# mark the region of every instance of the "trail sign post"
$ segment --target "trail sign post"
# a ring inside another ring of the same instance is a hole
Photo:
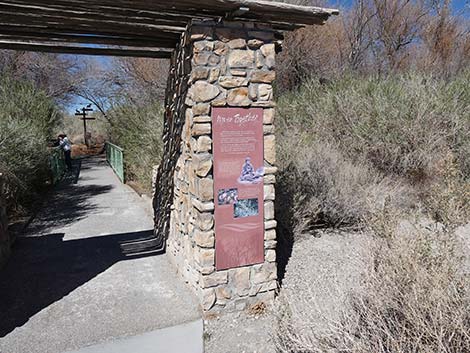
[[[86,146],[89,147],[89,144],[87,136],[87,123],[86,125],[87,120],[96,120],[96,118],[93,118],[87,117],[87,113],[93,111],[92,107],[91,109],[91,104],[89,104],[85,107],[83,107],[79,110],[78,108],[76,111],[75,116],[81,116],[82,121],[83,119],[84,137],[84,141]]]

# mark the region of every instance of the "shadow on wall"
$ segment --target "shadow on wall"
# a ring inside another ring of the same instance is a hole
[[[153,229],[146,231],[109,235],[75,240],[63,241],[64,234],[53,234],[37,237],[23,237],[18,239],[9,262],[5,268],[0,271],[0,291],[1,295],[0,306],[1,319],[0,324],[0,337],[3,337],[16,328],[21,326],[37,313],[68,294],[118,262],[126,260],[140,258],[160,254],[156,250]]]

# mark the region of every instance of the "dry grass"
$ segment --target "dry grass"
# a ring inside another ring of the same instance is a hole
[[[279,353],[307,352],[400,353],[458,353],[470,351],[470,278],[464,269],[465,255],[462,250],[461,239],[455,236],[453,229],[434,222],[423,223],[421,216],[412,220],[385,207],[384,212],[377,214],[369,220],[369,228],[374,240],[369,267],[365,269],[361,288],[351,293],[345,306],[339,310],[340,320],[326,319],[314,296],[304,295],[286,296],[280,305],[281,315],[276,340]],[[319,320],[326,320],[323,328],[319,328]]]
[[[455,169],[463,179],[470,179],[470,96],[469,73],[448,82],[441,80],[416,76],[391,77],[386,79],[348,77],[326,85],[311,81],[297,92],[280,96],[277,122],[278,130],[279,179],[281,228],[289,228],[295,233],[301,233],[317,226],[338,226],[356,224],[372,209],[382,205],[385,198],[390,198],[393,205],[400,208],[419,207],[421,202],[432,195],[428,191],[444,179],[442,164],[451,150]],[[287,202],[291,211],[288,215],[283,207]]]
[[[347,78],[327,85],[312,82],[295,94],[284,96],[279,103],[279,158],[280,162],[278,211],[280,255],[286,245],[319,226],[361,225],[369,233],[373,245],[359,286],[348,294],[343,306],[338,306],[334,316],[326,315],[321,301],[307,290],[301,293],[281,292],[279,325],[275,340],[279,353],[307,352],[356,353],[453,353],[470,352],[470,280],[466,262],[469,256],[462,251],[464,237],[456,235],[456,227],[470,223],[470,124],[470,95],[468,74],[447,82],[415,76],[389,78],[380,80]],[[313,288],[319,284],[309,283]]]

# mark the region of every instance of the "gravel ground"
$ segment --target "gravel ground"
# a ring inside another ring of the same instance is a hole
[[[360,275],[366,264],[368,244],[367,237],[360,233],[329,232],[318,234],[319,237],[310,236],[297,242],[294,246],[292,255],[287,266],[284,280],[278,302],[287,296],[292,305],[300,304],[302,299],[307,297],[317,303],[322,316],[318,321],[319,325],[324,325],[330,320],[335,320],[345,300],[347,292],[352,289],[357,289],[360,282]],[[254,316],[247,313],[228,314],[205,322],[205,353],[274,353],[275,349],[272,338],[276,328],[276,321],[275,308],[270,308],[262,315]]]

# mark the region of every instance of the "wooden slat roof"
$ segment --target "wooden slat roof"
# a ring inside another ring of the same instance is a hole
[[[122,55],[127,56],[168,57],[178,41],[188,22],[192,20],[199,21],[225,19],[249,21],[269,24],[276,30],[290,30],[307,25],[322,24],[332,15],[339,14],[337,10],[294,5],[272,1],[232,0],[178,0],[174,1],[146,0],[20,0],[4,1],[0,0],[0,49],[13,49],[98,55]]]

